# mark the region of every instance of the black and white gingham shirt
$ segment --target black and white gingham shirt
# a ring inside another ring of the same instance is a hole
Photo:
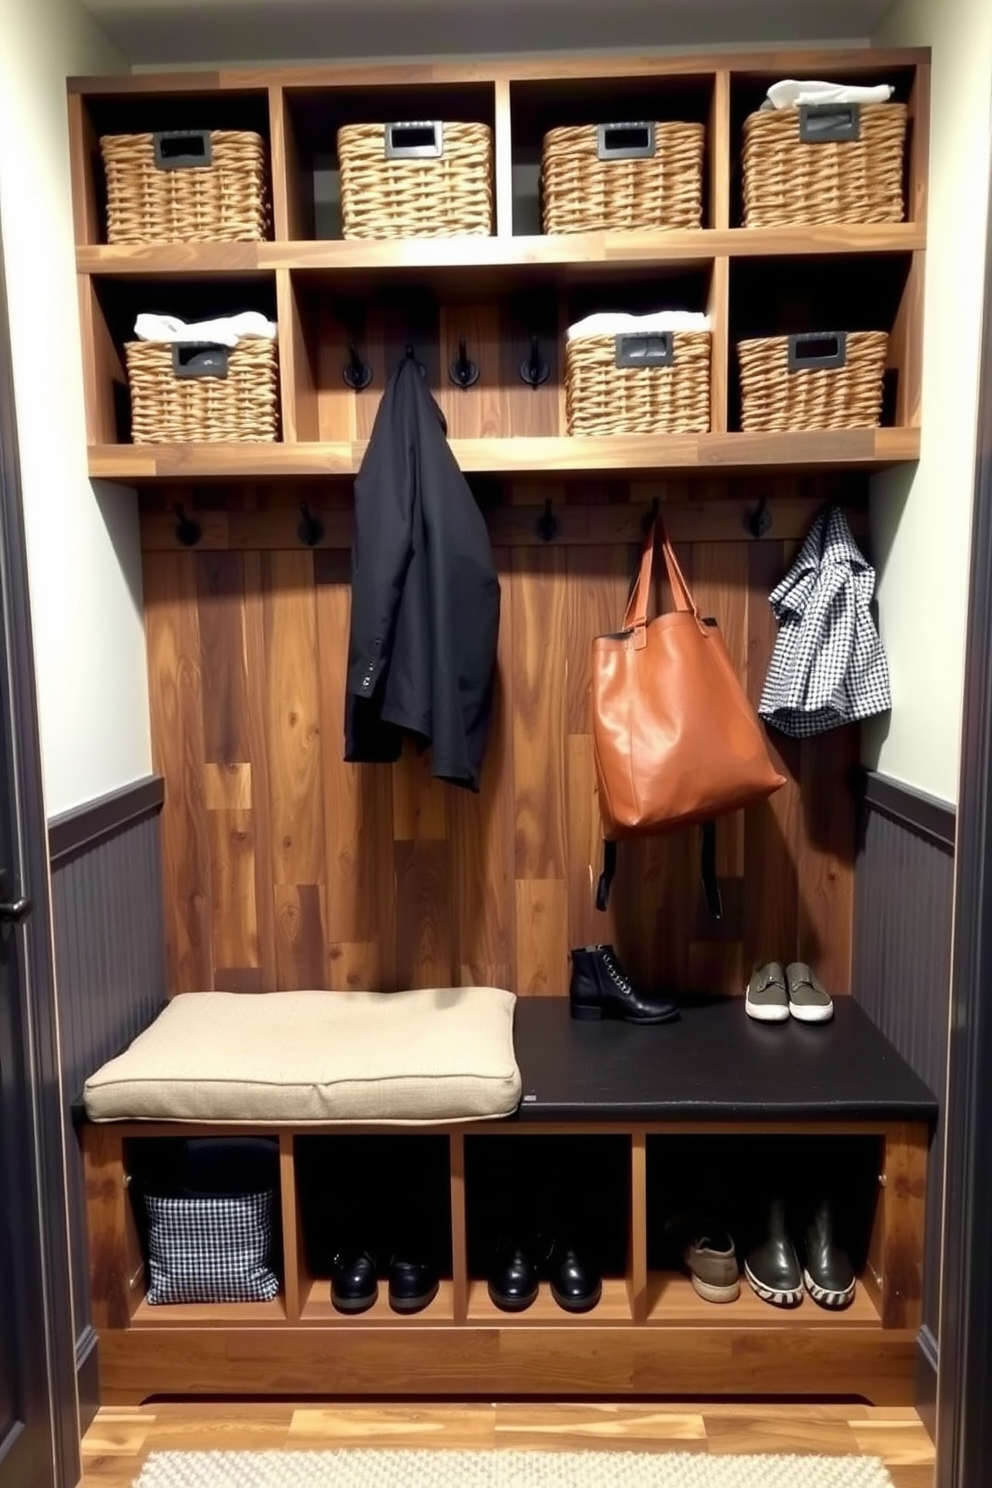
[[[795,737],[807,737],[890,709],[891,699],[887,660],[870,611],[875,581],[874,571],[858,548],[842,510],[831,507],[816,519],[790,572],[769,597],[780,626],[759,707],[759,714],[780,731]]]

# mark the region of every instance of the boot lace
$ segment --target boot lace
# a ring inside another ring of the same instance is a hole
[[[608,953],[604,952],[602,956],[603,963],[610,977],[621,993],[628,996],[632,991],[632,986],[625,974],[617,967]]]

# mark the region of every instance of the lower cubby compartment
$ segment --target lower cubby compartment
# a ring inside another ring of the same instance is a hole
[[[358,1328],[384,1323],[392,1326],[454,1324],[454,1308],[449,1141],[446,1135],[299,1136],[294,1143],[297,1206],[300,1322]],[[375,1257],[379,1296],[370,1308],[355,1314],[340,1312],[331,1301],[331,1274],[337,1253],[368,1250]],[[439,1278],[438,1293],[427,1307],[412,1313],[395,1312],[389,1302],[389,1269],[393,1255],[422,1258],[435,1267]]]
[[[465,1191],[468,1322],[510,1327],[552,1324],[559,1326],[622,1325],[632,1321],[629,1281],[631,1145],[628,1135],[561,1136],[528,1133],[515,1136],[470,1137],[465,1140]],[[503,1246],[519,1242],[541,1271],[537,1300],[520,1311],[508,1311],[495,1304],[488,1283],[498,1271]],[[551,1285],[556,1249],[564,1244],[573,1246],[583,1265],[602,1279],[602,1295],[593,1307],[580,1311],[565,1310],[554,1298]]]

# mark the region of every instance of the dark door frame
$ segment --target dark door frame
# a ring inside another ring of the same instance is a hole
[[[33,914],[20,929],[25,1010],[32,1034],[28,1080],[36,1094],[38,1179],[42,1222],[42,1264],[46,1297],[46,1339],[53,1425],[56,1488],[73,1488],[80,1476],[79,1424],[76,1386],[66,1194],[64,1135],[53,956],[46,817],[43,798],[32,636],[3,252],[0,241],[0,579],[6,622],[10,693],[11,766],[17,777],[19,805],[13,831],[20,844],[20,861],[15,865],[22,891],[33,900]]]
[[[959,805],[957,819],[955,916],[946,1115],[947,1146],[937,1416],[938,1488],[985,1488],[992,1483],[992,1100],[992,202],[990,198],[981,361]],[[929,594],[939,603],[940,585],[951,577],[937,574]]]

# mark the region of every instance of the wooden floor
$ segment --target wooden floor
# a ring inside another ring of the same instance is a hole
[[[707,1451],[715,1453],[796,1452],[876,1455],[886,1462],[896,1488],[933,1488],[934,1448],[913,1408],[842,1405],[663,1405],[599,1404],[290,1405],[243,1403],[187,1403],[101,1409],[83,1442],[84,1488],[129,1488],[148,1453],[157,1450],[202,1450],[327,1449],[345,1446],[443,1446],[469,1449],[536,1448],[662,1451]]]

